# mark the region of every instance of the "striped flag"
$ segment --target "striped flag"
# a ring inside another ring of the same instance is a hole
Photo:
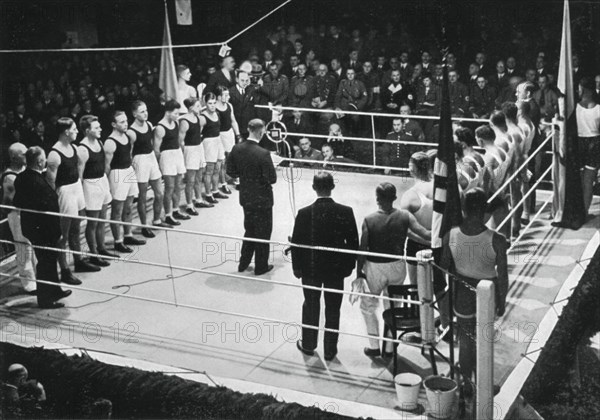
[[[574,229],[579,229],[584,222],[586,217],[583,200],[578,149],[575,88],[573,78],[569,1],[565,0],[564,5],[559,71],[557,81],[557,86],[563,95],[559,100],[559,116],[556,120],[559,129],[555,138],[555,150],[553,174],[554,187],[553,206],[554,217],[553,226]]]
[[[444,236],[451,228],[460,224],[462,220],[461,204],[458,186],[453,138],[448,80],[448,70],[445,64],[443,70],[442,99],[439,129],[439,138],[438,149],[434,167],[434,191],[433,214],[431,237],[434,255],[439,254],[442,246],[442,240]]]
[[[177,99],[177,79],[172,49],[172,45],[170,31],[168,15],[166,1],[165,4],[165,20],[163,38],[163,46],[161,54],[160,70],[159,75],[159,88],[165,93],[165,97],[167,100],[172,99]]]

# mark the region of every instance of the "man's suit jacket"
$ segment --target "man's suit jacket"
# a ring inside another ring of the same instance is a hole
[[[15,195],[13,201],[15,207],[41,211],[56,212],[60,212],[57,194],[43,175],[31,169],[26,169],[16,177],[14,184],[15,190]],[[21,211],[21,223],[23,235],[35,244],[42,244],[50,246],[55,246],[61,235],[60,220],[58,216],[37,214]]]
[[[468,89],[465,85],[460,82],[454,83],[449,83],[449,92],[451,108],[452,113],[460,114],[464,115],[464,114],[468,109],[468,96],[469,94]]]
[[[489,81],[490,86],[494,87],[498,91],[500,91],[507,86],[508,86],[510,76],[505,72],[503,76],[501,77],[496,73],[492,74],[494,75],[489,76],[488,83]]]
[[[296,218],[291,242],[298,244],[357,250],[359,245],[358,234],[355,218],[351,207],[339,204],[330,198],[319,198],[309,206],[300,209]],[[333,278],[346,277],[350,275],[355,268],[356,258],[355,254],[311,250],[292,246],[292,258],[293,270],[301,272],[302,277],[309,278],[325,278],[325,284],[328,277]]]
[[[240,205],[244,207],[255,208],[269,208],[273,206],[273,194],[271,184],[275,183],[277,179],[276,172],[269,152],[263,148],[256,142],[252,140],[246,140],[234,146],[227,159],[227,174],[233,178],[239,178]]]
[[[289,135],[287,138],[292,144],[298,146],[299,139],[303,137],[311,137],[311,134],[314,134],[314,129],[310,119],[310,115],[302,115],[298,124],[297,125],[295,119],[292,115],[286,122],[287,132],[300,133],[304,134],[301,136]],[[324,139],[310,139],[314,147],[321,145]]]
[[[222,70],[218,70],[218,71],[211,75],[208,82],[204,92],[205,94],[211,92],[216,94],[216,87],[221,85],[230,89],[234,88],[235,82],[235,76],[234,72],[230,72],[230,80],[227,79]]]
[[[239,126],[240,133],[245,135],[248,131],[248,122],[253,119],[256,118],[255,101],[257,94],[254,87],[248,86],[245,90],[243,96],[238,89],[236,85],[230,89],[230,102],[233,108],[234,115]]]
[[[497,96],[496,91],[493,87],[489,86],[485,86],[485,88],[481,90],[478,86],[472,90],[470,97],[470,112],[475,114],[482,118],[489,116],[494,109],[495,104],[495,100]]]
[[[418,89],[417,96],[417,109],[425,109],[435,111],[437,111],[441,102],[441,94],[440,90],[437,86],[432,84],[426,94],[425,86],[421,85]],[[434,104],[434,106],[422,105],[425,103],[429,103]]]
[[[401,82],[406,83],[404,84],[408,83],[411,78],[413,74],[414,69],[412,65],[408,63],[403,68],[400,64],[399,69],[401,78]]]

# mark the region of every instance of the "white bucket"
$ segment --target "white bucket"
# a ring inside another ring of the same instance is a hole
[[[433,375],[435,376],[430,376],[424,380],[424,386],[426,390],[427,399],[429,404],[428,414],[435,418],[444,419],[453,416],[456,412],[458,400],[457,389],[458,387],[456,382],[450,378]]]
[[[417,408],[418,397],[422,381],[421,377],[419,375],[411,373],[402,373],[395,376],[394,380],[398,403],[401,410],[413,410]]]

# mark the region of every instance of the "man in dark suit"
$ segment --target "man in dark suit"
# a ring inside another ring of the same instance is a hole
[[[302,135],[289,135],[286,140],[292,148],[292,154],[299,150],[299,140],[304,137],[310,137],[313,132],[313,127],[308,115],[301,111],[294,110],[287,120],[286,125],[288,132],[295,133],[299,133]],[[315,139],[313,147],[320,149],[321,144],[323,143],[323,139]]]
[[[451,109],[453,114],[462,115],[463,117],[468,110],[469,98],[469,94],[468,89],[465,85],[458,81],[459,77],[458,73],[454,70],[449,72],[448,76],[449,78],[449,92]]]
[[[481,118],[485,119],[490,117],[489,116],[494,109],[496,96],[496,90],[492,87],[487,85],[487,79],[483,76],[477,76],[477,86],[471,91],[469,111],[474,118]]]
[[[495,73],[489,77],[489,84],[498,92],[508,86],[510,77],[506,71],[505,62],[501,60],[496,63],[496,73]]]
[[[247,72],[239,71],[236,78],[236,85],[229,90],[230,94],[230,102],[233,108],[233,112],[240,129],[240,134],[244,139],[248,138],[248,123],[257,116],[254,105],[254,99],[256,95],[254,87],[250,83],[250,76]]]
[[[231,178],[239,178],[240,205],[244,208],[244,219],[245,237],[269,240],[272,232],[272,218],[273,196],[271,184],[275,183],[277,178],[275,169],[269,152],[258,145],[265,131],[265,125],[261,119],[253,119],[248,124],[249,135],[248,139],[234,146],[227,159],[227,173]],[[247,269],[255,252],[255,275],[261,275],[273,270],[273,265],[268,265],[269,249],[269,244],[243,241],[238,271],[242,272]]]
[[[26,156],[27,169],[18,175],[14,182],[15,194],[13,201],[14,206],[18,208],[60,213],[57,193],[48,182],[42,172],[46,165],[46,159],[45,152],[38,146],[27,149]],[[59,283],[57,267],[58,259],[58,252],[53,250],[39,249],[34,246],[59,248],[59,240],[61,236],[60,220],[58,216],[31,213],[24,210],[21,214],[21,225],[23,234],[32,243],[38,263],[36,269],[37,279],[49,282]],[[37,289],[37,300],[40,308],[53,309],[64,307],[65,306],[57,301],[68,296],[73,292],[69,290],[63,290],[58,286],[38,282]]]
[[[294,244],[357,250],[359,245],[356,223],[352,208],[334,202],[330,196],[334,186],[333,176],[327,172],[319,172],[313,178],[313,188],[319,197],[313,204],[299,210],[295,223],[292,238]],[[292,259],[294,276],[302,279],[302,285],[343,290],[345,277],[349,277],[355,267],[356,255],[352,254],[292,247]],[[305,288],[302,316],[302,323],[316,327],[319,325],[321,291]],[[339,293],[325,292],[325,328],[339,330],[340,310],[343,295]],[[312,356],[317,345],[318,330],[304,327],[302,331],[302,339],[297,342],[298,349],[306,355]],[[324,355],[326,362],[334,359],[337,353],[338,333],[324,332]]]
[[[400,55],[399,59],[400,61],[398,70],[400,71],[401,79],[401,83],[408,84],[413,74],[414,68],[409,62],[409,57],[407,52],[403,51]]]
[[[221,69],[213,74],[210,77],[206,87],[204,93],[208,93],[211,92],[216,94],[216,90],[217,86],[224,86],[230,89],[234,86],[235,82],[235,73],[234,75],[235,62],[234,58],[230,56],[222,58],[221,65]]]

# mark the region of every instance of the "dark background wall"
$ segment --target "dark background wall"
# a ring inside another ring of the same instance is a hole
[[[548,38],[548,44],[559,44],[563,2],[559,0],[544,1],[510,0],[496,1],[394,0],[294,0],[245,35],[246,43],[236,43],[241,46],[254,39],[261,40],[266,30],[281,25],[295,24],[299,26],[337,23],[348,30],[373,26],[383,29],[389,21],[397,29],[404,28],[419,40],[438,35],[441,19],[445,16],[448,40],[458,51],[484,31],[491,42],[499,42],[513,35],[517,30],[522,32],[526,41],[538,46],[541,38]],[[163,17],[163,0],[48,0],[44,1],[16,0],[2,0],[0,4],[0,48],[60,48],[66,40],[65,27],[79,21],[97,29],[98,46],[135,46],[161,44]],[[190,27],[176,26],[173,0],[168,0],[174,43],[204,43],[224,40],[279,5],[283,1],[265,0],[192,0],[194,25]],[[600,38],[600,2],[573,0],[571,6],[575,43],[590,66],[599,66],[597,54]]]

